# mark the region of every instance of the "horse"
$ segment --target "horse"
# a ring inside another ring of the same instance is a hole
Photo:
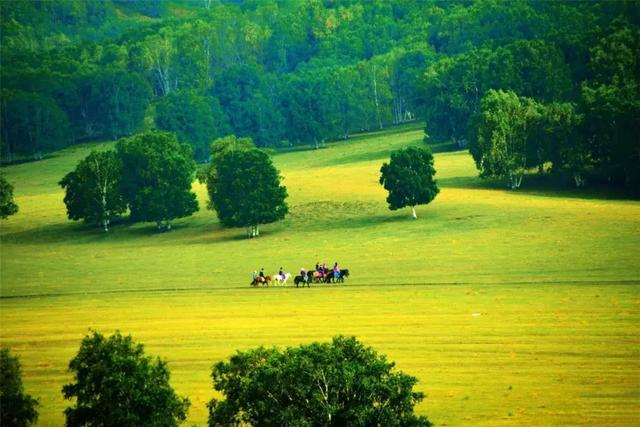
[[[268,276],[261,277],[263,276],[258,276],[252,281],[250,285],[256,287],[259,285],[264,286],[266,285],[268,287],[271,280],[271,277],[267,275]]]
[[[291,274],[289,273],[285,273],[283,278],[281,275],[277,274],[274,275],[274,286],[286,286],[288,280],[291,276]]]
[[[336,279],[333,271],[329,271],[326,275],[324,279],[324,283],[344,283],[344,278],[349,276],[349,269],[341,269],[338,276]]]
[[[312,280],[316,283],[320,283],[324,278],[324,274],[320,272],[316,271],[310,271],[310,272],[312,275]]]
[[[294,277],[294,283],[296,287],[299,287],[299,283],[300,285],[301,283],[303,288],[306,283],[307,287],[310,287],[310,284],[311,280],[309,274],[304,274],[306,275],[298,275]]]
[[[342,269],[338,278],[338,280],[340,283],[344,283],[344,278],[349,277],[349,269]]]

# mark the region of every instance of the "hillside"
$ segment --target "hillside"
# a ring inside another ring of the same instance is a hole
[[[513,192],[499,184],[480,180],[469,153],[461,151],[434,154],[441,192],[433,203],[418,208],[418,221],[412,221],[408,210],[388,211],[378,179],[380,166],[392,149],[423,142],[420,124],[355,137],[320,150],[296,151],[273,156],[289,190],[290,215],[284,221],[263,227],[260,239],[245,239],[243,229],[221,229],[213,212],[206,210],[206,190],[194,182],[201,209],[194,217],[178,220],[172,232],[156,234],[153,224],[116,224],[108,234],[67,220],[58,181],[94,144],[66,149],[45,160],[2,168],[13,184],[20,212],[0,224],[0,341],[22,356],[26,389],[41,400],[41,425],[60,425],[64,406],[59,389],[67,379],[66,365],[89,327],[109,333],[117,328],[146,344],[148,353],[168,358],[175,387],[193,401],[189,422],[205,425],[205,404],[213,395],[209,376],[211,364],[238,349],[259,345],[288,345],[327,339],[334,334],[353,334],[398,362],[400,368],[419,378],[418,388],[429,396],[417,409],[438,424],[461,425],[583,424],[630,425],[638,422],[639,332],[640,273],[637,262],[640,239],[640,202],[603,195],[591,190],[558,190],[535,184]],[[281,265],[291,273],[320,261],[337,261],[352,271],[344,286],[317,285],[310,289],[248,287],[252,270],[262,267],[274,274]]]

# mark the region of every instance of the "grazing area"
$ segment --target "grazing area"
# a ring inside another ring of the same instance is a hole
[[[596,188],[575,190],[548,186],[545,180],[529,177],[517,192],[507,190],[504,182],[481,180],[467,151],[434,153],[439,196],[428,205],[417,205],[418,220],[411,220],[411,208],[389,211],[384,190],[379,184],[380,167],[394,149],[422,145],[422,123],[357,136],[320,150],[292,151],[272,156],[288,190],[289,216],[279,222],[262,226],[259,239],[246,239],[244,229],[222,229],[213,211],[206,210],[207,186],[193,182],[201,209],[191,217],[175,220],[171,232],[157,233],[155,223],[113,223],[109,232],[68,221],[58,181],[94,148],[112,148],[113,144],[77,146],[60,151],[45,160],[6,167],[3,172],[12,184],[19,211],[0,224],[0,343],[20,356],[26,392],[41,400],[39,425],[61,425],[65,405],[60,388],[71,379],[66,368],[90,327],[109,335],[117,329],[145,344],[146,354],[167,358],[176,392],[192,400],[187,423],[205,424],[207,417],[206,403],[215,396],[210,375],[212,365],[239,350],[262,345],[290,345],[329,340],[336,335],[353,335],[397,363],[398,368],[419,379],[415,389],[426,393],[416,410],[437,425],[483,425],[572,424],[637,425],[640,421],[640,203]],[[275,274],[281,266],[293,275],[319,261],[351,270],[344,284],[313,284],[309,288],[251,288],[251,273],[263,267],[268,274]]]

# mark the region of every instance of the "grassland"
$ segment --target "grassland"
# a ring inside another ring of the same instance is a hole
[[[61,425],[64,403],[59,390],[68,377],[65,367],[89,327],[108,332],[118,329],[145,343],[149,352],[168,358],[176,388],[193,401],[189,422],[204,425],[206,418],[205,402],[213,396],[209,375],[211,365],[236,350],[257,345],[290,345],[329,338],[336,334],[353,334],[395,360],[399,368],[420,378],[419,388],[429,396],[417,409],[439,425],[638,425],[640,414],[640,203],[595,192],[553,190],[538,184],[514,193],[478,179],[471,159],[464,151],[435,155],[441,193],[432,204],[418,208],[418,221],[411,221],[409,211],[388,211],[378,181],[379,167],[393,149],[421,142],[421,129],[412,127],[361,136],[319,151],[293,152],[274,156],[289,191],[290,215],[285,221],[262,227],[260,239],[245,240],[243,230],[221,229],[213,213],[204,209],[207,191],[195,182],[202,210],[191,218],[177,220],[173,232],[157,234],[151,224],[117,225],[108,235],[67,220],[58,181],[92,146],[69,148],[48,160],[3,169],[15,186],[20,212],[0,225],[0,343],[21,354],[27,389],[42,400],[41,425]],[[290,271],[335,259],[353,272],[346,286],[309,289],[248,289],[251,270],[261,267],[274,272],[281,266]]]

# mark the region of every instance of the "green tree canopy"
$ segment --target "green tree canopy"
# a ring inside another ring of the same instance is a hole
[[[189,216],[198,210],[198,204],[195,193],[190,190],[195,173],[196,167],[189,144],[179,144],[175,134],[166,132],[154,131],[136,135],[119,141],[116,147],[117,152],[122,162],[122,173],[121,188],[123,196],[129,207],[132,221],[152,221],[157,223],[159,229],[171,229],[171,219]]]
[[[209,404],[210,411],[209,426],[240,425],[271,426],[289,425],[312,426],[349,425],[410,426],[432,426],[426,417],[414,415],[414,406],[424,398],[423,393],[412,391],[417,382],[416,378],[395,370],[395,364],[355,339],[338,336],[330,343],[315,343],[280,350],[275,348],[268,349],[261,347],[243,352],[238,352],[227,361],[218,362],[214,367],[212,374],[215,390],[224,394],[225,399],[220,401],[213,399]]]
[[[537,104],[529,98],[520,98],[512,91],[492,90],[483,97],[481,104],[481,114],[478,132],[477,144],[472,145],[471,150],[482,177],[508,178],[510,187],[514,189],[519,188],[526,168],[528,127],[539,110]]]
[[[209,188],[209,193],[214,195],[211,202],[222,224],[231,227],[250,227],[250,237],[259,236],[259,225],[274,222],[284,218],[288,211],[288,207],[285,201],[287,194],[286,188],[280,185],[280,177],[267,154],[257,149],[233,150],[225,152],[216,164],[216,177],[213,191]]]
[[[8,348],[2,348],[0,351],[0,425],[8,427],[25,427],[35,423],[38,418],[37,406],[39,402],[24,391],[21,375],[21,369],[19,360],[17,356],[12,356]]]
[[[126,211],[126,203],[121,193],[121,187],[122,164],[115,151],[98,152],[92,151],[87,157],[79,162],[75,170],[67,174],[58,184],[65,189],[64,201],[69,219],[76,220],[82,219],[87,223],[92,223],[103,227],[104,231],[107,231],[112,218]]]
[[[156,108],[156,125],[163,130],[175,132],[179,141],[189,143],[194,150],[196,158],[200,160],[205,160],[208,153],[208,145],[212,140],[228,133],[230,129],[227,118],[216,98],[197,95],[194,91],[177,91],[165,96]]]
[[[15,204],[13,196],[13,186],[8,182],[4,176],[0,174],[0,218],[5,220],[9,216],[14,214],[18,212],[18,206]]]
[[[433,156],[431,150],[427,147],[410,147],[393,152],[389,163],[384,163],[380,169],[381,175],[379,181],[389,193],[387,200],[390,210],[396,210],[408,206],[412,207],[413,219],[417,218],[415,210],[416,205],[430,203],[439,192],[435,178],[435,170],[433,164]]]
[[[69,369],[73,375],[73,382],[65,385],[62,390],[65,399],[75,399],[75,405],[65,409],[66,425],[70,427],[91,425],[98,426],[128,427],[149,426],[176,426],[185,420],[190,403],[188,399],[177,395],[169,383],[170,374],[166,362],[145,355],[143,345],[135,343],[130,336],[123,336],[118,332],[108,338],[98,332],[94,331],[83,338],[78,354],[69,362]]]
[[[42,158],[43,154],[63,147],[71,138],[69,123],[67,116],[50,97],[34,93],[17,90],[13,91],[2,89],[0,93],[0,127],[3,155],[7,160],[12,161],[16,155],[31,156],[36,159]]]

